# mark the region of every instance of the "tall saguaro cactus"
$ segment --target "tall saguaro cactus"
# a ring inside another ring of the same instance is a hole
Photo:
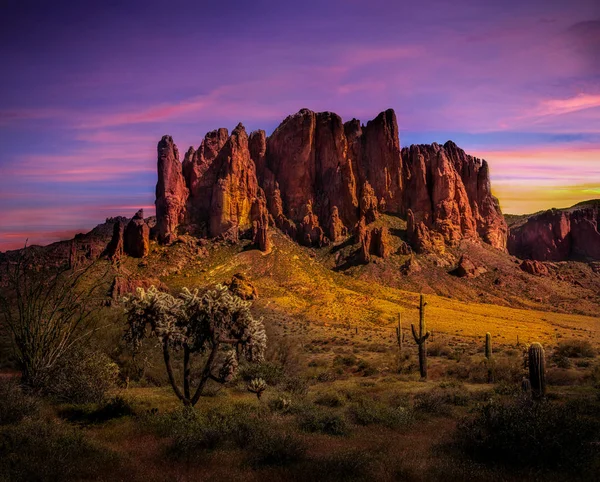
[[[546,370],[545,353],[543,347],[540,343],[532,343],[529,348],[528,355],[528,361],[531,387],[534,398],[538,398],[539,399],[544,397],[546,392]]]
[[[431,333],[426,331],[425,316],[425,304],[423,295],[421,293],[420,298],[419,314],[420,318],[419,323],[419,331],[418,336],[414,324],[411,324],[412,333],[415,341],[418,346],[419,362],[420,374],[422,379],[427,379],[427,348],[426,343]]]
[[[492,338],[490,333],[488,332],[485,339],[485,355],[487,362],[488,379],[488,383],[493,383],[493,372],[492,349]]]
[[[402,352],[403,348],[403,337],[402,324],[401,315],[399,312],[398,317],[398,325],[396,328],[396,335],[399,352]]]

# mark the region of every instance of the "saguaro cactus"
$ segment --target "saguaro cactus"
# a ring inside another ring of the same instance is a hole
[[[399,312],[398,317],[398,325],[396,328],[396,337],[399,351],[402,352],[403,348],[403,339],[402,324],[401,315]]]
[[[430,333],[426,331],[425,316],[425,304],[423,295],[421,293],[420,298],[419,315],[420,315],[419,328],[418,336],[414,324],[411,324],[412,333],[415,341],[418,346],[419,362],[420,374],[422,379],[427,379],[427,349],[426,342],[430,335]]]
[[[546,392],[546,366],[544,349],[540,343],[532,343],[528,351],[529,378],[531,385],[532,392],[534,397],[539,399],[544,397]]]
[[[493,371],[492,348],[492,338],[490,333],[488,332],[485,339],[485,354],[487,366],[488,376],[488,383],[493,383]]]

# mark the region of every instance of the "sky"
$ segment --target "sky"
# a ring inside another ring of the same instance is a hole
[[[355,117],[365,122],[389,107],[397,112],[401,144],[454,141],[469,153],[489,160],[493,188],[505,213],[527,213],[600,197],[600,3],[596,0],[505,0],[498,2],[433,0],[407,1],[396,0],[212,1],[122,1],[0,0],[0,251],[20,247],[24,242],[45,244],[83,232],[115,215],[130,216],[141,207],[153,215],[157,143],[164,134],[172,135],[181,152],[200,143],[206,132],[223,126],[231,130],[241,121],[249,131],[262,127],[268,134],[288,115],[302,108],[337,112],[345,121]]]

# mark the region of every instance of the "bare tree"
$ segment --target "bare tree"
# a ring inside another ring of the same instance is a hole
[[[14,260],[7,256],[0,272],[0,310],[13,343],[16,358],[22,372],[22,382],[32,387],[39,386],[43,383],[45,375],[54,367],[58,360],[76,344],[93,332],[92,325],[92,315],[100,306],[93,294],[101,284],[97,273],[93,273],[92,264],[80,269],[72,269],[69,263],[62,263],[58,266],[48,266],[47,260],[35,256],[31,249],[23,248]]]
[[[243,357],[250,361],[259,361],[263,359],[267,338],[262,321],[254,319],[249,310],[249,303],[232,294],[225,286],[219,285],[201,295],[196,290],[192,291],[186,288],[176,297],[158,290],[152,285],[147,291],[141,288],[137,289],[136,294],[124,299],[128,323],[125,338],[136,351],[148,336],[156,337],[162,349],[165,366],[170,383],[177,397],[187,406],[194,406],[199,399],[207,382],[212,380],[218,383],[225,383],[233,377],[237,369],[239,357]],[[183,391],[176,381],[171,362],[171,352],[183,350]],[[192,396],[192,355],[205,355],[204,364],[198,375],[199,381]]]

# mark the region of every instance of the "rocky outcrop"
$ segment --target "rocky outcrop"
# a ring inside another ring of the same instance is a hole
[[[484,267],[476,265],[474,261],[467,255],[463,254],[459,260],[457,267],[450,273],[461,278],[474,278],[487,271]]]
[[[185,209],[188,193],[183,177],[181,164],[179,160],[179,152],[171,136],[163,136],[157,147],[158,155],[158,181],[156,187],[156,209],[158,238],[160,242],[168,244],[176,239],[178,226],[184,222]]]
[[[149,251],[149,241],[150,229],[144,220],[143,209],[140,209],[134,216],[128,224],[124,232],[124,252],[132,257],[142,258],[148,255]]]
[[[383,258],[387,258],[390,254],[390,247],[389,232],[386,226],[369,228],[366,223],[364,217],[361,217],[356,227],[355,234],[355,239],[359,246],[356,256],[357,261],[361,263],[368,263],[373,255]]]
[[[405,205],[413,212],[415,233],[417,243],[413,246],[422,250],[430,249],[427,242],[428,234],[424,231],[434,231],[441,235],[445,244],[455,247],[461,239],[480,239],[498,249],[505,250],[507,227],[497,200],[491,195],[488,164],[484,161],[467,155],[450,141],[442,146],[437,144],[425,145],[414,145],[401,151],[406,166],[408,179],[405,186]]]
[[[253,300],[258,298],[258,292],[256,288],[250,281],[246,275],[242,273],[235,273],[230,282],[225,284],[232,293],[237,296],[244,300]]]
[[[533,275],[542,276],[547,276],[549,273],[547,266],[542,262],[535,260],[525,260],[521,263],[520,268],[525,272]]]
[[[235,241],[247,235],[256,240],[262,187],[270,222],[301,244],[320,247],[339,240],[363,217],[366,226],[378,219],[381,212],[405,218],[411,212],[409,241],[418,252],[443,250],[445,245],[457,245],[462,238],[480,239],[499,249],[505,249],[506,226],[496,199],[491,196],[488,167],[485,162],[467,155],[453,143],[412,146],[401,150],[395,112],[387,110],[365,125],[354,119],[344,124],[339,116],[330,112],[315,113],[305,108],[284,120],[268,138],[261,129],[248,135],[240,123],[229,136],[226,128],[208,132],[197,150],[190,148],[179,166],[177,150],[170,137],[165,136],[159,145],[159,184],[157,188],[157,222],[160,242],[171,242],[179,225],[183,231],[201,236],[222,237]]]
[[[124,249],[124,224],[119,220],[114,223],[113,234],[111,239],[105,250],[104,255],[114,263],[118,261],[122,257]]]
[[[271,242],[268,231],[269,223],[269,215],[265,195],[261,188],[256,198],[254,198],[251,209],[252,231],[252,239],[254,244],[263,252],[268,253],[271,251]]]
[[[508,249],[510,253],[522,259],[530,259],[542,261],[557,261],[573,259],[577,260],[594,259],[600,260],[600,201],[583,203],[564,210],[554,209],[543,212],[530,217],[525,221],[511,226],[508,241]]]

